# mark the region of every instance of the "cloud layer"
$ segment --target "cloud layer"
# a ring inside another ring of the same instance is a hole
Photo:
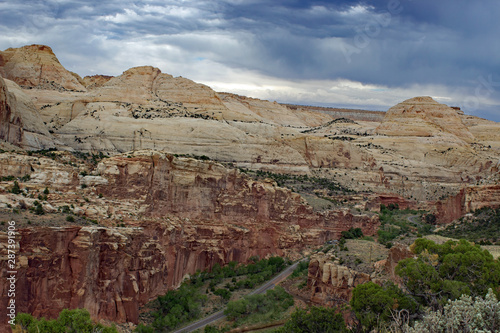
[[[496,0],[469,1],[465,0],[380,0],[352,1],[242,0],[206,0],[150,1],[115,0],[102,2],[97,0],[19,0],[0,2],[0,50],[34,43],[50,45],[65,67],[82,75],[97,74],[117,75],[132,66],[153,65],[168,73],[208,84],[217,90],[229,91],[255,97],[301,104],[343,106],[384,110],[402,100],[419,95],[431,95],[443,103],[460,106],[468,113],[500,121],[500,43],[497,37],[500,31],[496,16],[500,11],[500,3]]]

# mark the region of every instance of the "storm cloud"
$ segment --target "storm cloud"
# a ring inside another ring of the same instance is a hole
[[[365,108],[383,110],[405,99],[420,95],[429,95],[444,103],[461,107],[468,113],[500,121],[500,51],[498,15],[500,11],[500,2],[493,0],[470,1],[462,0],[311,1],[277,0],[272,1],[250,0],[119,1],[19,0],[15,1],[0,1],[0,49],[36,43],[50,45],[65,67],[81,75],[102,74],[116,75],[133,66],[152,65],[175,76],[183,76],[206,84],[219,91],[229,91],[254,97],[301,104]]]

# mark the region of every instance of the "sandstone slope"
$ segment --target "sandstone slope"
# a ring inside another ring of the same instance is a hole
[[[62,66],[50,47],[42,45],[31,45],[18,48],[10,48],[4,51],[0,51],[0,75],[15,82],[21,86],[29,88],[52,89],[65,91],[69,90],[84,91],[87,89],[82,85],[81,78],[76,74],[68,71]]]
[[[41,119],[38,111],[33,104],[30,98],[22,91],[18,85],[9,80],[4,80],[0,75],[0,139],[11,144],[28,150],[39,149],[54,148],[58,142],[52,136]]]

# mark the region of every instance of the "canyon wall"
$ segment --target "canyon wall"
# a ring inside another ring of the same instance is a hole
[[[55,208],[75,204],[74,214],[97,220],[100,225],[19,228],[19,243],[16,291],[18,295],[18,312],[28,312],[38,316],[54,317],[64,308],[86,307],[94,319],[107,319],[118,322],[137,322],[140,306],[179,284],[186,275],[211,267],[215,262],[223,264],[233,260],[243,262],[255,255],[262,257],[277,255],[299,258],[301,250],[338,238],[343,230],[360,227],[366,235],[374,235],[379,219],[374,215],[353,215],[348,209],[314,212],[298,194],[277,186],[273,181],[256,181],[234,169],[228,169],[213,161],[203,161],[151,151],[141,151],[103,159],[97,166],[91,175],[78,175],[78,170],[69,163],[59,165],[60,169],[56,174],[57,162],[47,158],[39,158],[42,162],[38,164],[35,157],[9,153],[10,158],[0,159],[1,172],[22,174],[26,172],[33,177],[22,185],[31,189],[50,187],[49,204]],[[30,201],[20,195],[6,194],[2,197],[13,207],[20,207],[22,202]],[[7,284],[2,284],[2,302],[6,303]],[[6,244],[6,233],[0,233],[0,244]],[[7,256],[4,246],[0,251],[3,259]],[[0,269],[6,269],[6,260],[2,260]],[[71,154],[61,152],[62,157],[69,158]],[[5,311],[7,304],[1,303],[1,311]],[[58,177],[60,182],[54,182],[53,177]],[[80,184],[89,184],[83,190]],[[31,165],[35,168],[31,170],[25,165]]]
[[[436,202],[436,212],[437,222],[441,224],[446,224],[460,218],[465,214],[484,207],[489,207],[496,208],[500,207],[500,185],[496,184],[490,185],[483,185],[469,186],[464,188],[456,195],[440,201]]]

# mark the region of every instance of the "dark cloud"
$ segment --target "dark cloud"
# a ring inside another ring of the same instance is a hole
[[[89,0],[20,0],[16,1],[0,1],[0,45],[3,49],[31,43],[49,44],[68,68],[84,75],[98,70],[110,74],[117,74],[126,69],[118,67],[148,64],[187,71],[176,74],[205,80],[215,73],[215,67],[229,77],[231,71],[253,73],[252,75],[291,82],[305,82],[313,80],[333,81],[343,79],[382,87],[386,93],[399,88],[414,92],[416,87],[441,87],[441,93],[446,94],[453,103],[468,105],[473,112],[487,111],[489,118],[500,103],[499,86],[495,86],[480,97],[476,96],[476,89],[482,78],[492,75],[495,81],[500,81],[500,60],[496,55],[500,54],[498,15],[500,11],[500,2],[496,0],[471,1],[465,0],[346,0],[342,1],[250,0],[226,0],[144,1],[122,0],[109,1]],[[208,63],[213,68],[201,69],[200,65]],[[465,103],[465,96],[477,102]]]

